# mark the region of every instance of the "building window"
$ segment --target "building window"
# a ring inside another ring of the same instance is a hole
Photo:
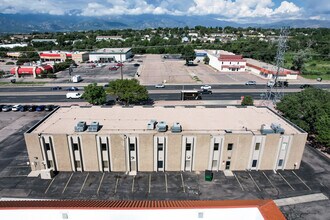
[[[101,149],[102,151],[106,151],[107,149],[107,144],[105,143],[101,143]]]
[[[252,163],[252,167],[256,167],[257,165],[257,160],[253,160]]]
[[[131,151],[135,151],[135,144],[131,144],[133,143],[129,144],[129,150]]]
[[[224,62],[221,63],[224,64]]]
[[[229,143],[227,149],[229,151],[231,151],[233,148],[233,143]]]
[[[230,169],[230,161],[226,161],[226,165],[225,169],[228,170]]]
[[[45,143],[45,147],[46,151],[50,150],[50,143]]]
[[[74,151],[78,151],[79,149],[78,143],[73,143],[73,149]]]
[[[219,143],[214,143],[214,151],[218,151],[219,149]]]
[[[163,144],[159,143],[158,144],[157,148],[158,150],[159,151],[163,151]]]
[[[236,63],[239,64],[239,62]]]
[[[76,168],[81,168],[81,164],[80,161],[75,161],[75,164]]]
[[[260,143],[256,143],[255,148],[255,149],[257,152],[260,148]]]
[[[104,161],[102,162],[103,168],[108,168],[109,166],[109,165],[108,161]]]
[[[278,165],[280,168],[283,164],[283,159],[280,159],[278,163]]]
[[[186,143],[186,151],[191,151],[191,143]]]
[[[231,65],[231,62],[230,63]]]
[[[157,166],[157,168],[163,168],[163,161],[158,161]]]

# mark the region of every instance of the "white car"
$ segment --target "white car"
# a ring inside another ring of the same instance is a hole
[[[201,85],[201,90],[208,90],[212,88],[210,85],[203,85],[202,87]]]
[[[273,87],[275,85],[275,81],[271,80],[272,81],[268,81],[267,84],[268,87]]]
[[[81,98],[82,94],[78,93],[67,93],[66,96],[67,99],[77,99]]]
[[[155,88],[165,88],[165,85],[163,84],[157,84],[156,83]]]
[[[244,84],[246,85],[256,85],[256,81],[249,81]]]
[[[21,105],[17,104],[19,105],[15,105],[12,107],[12,111],[19,111],[21,107]]]

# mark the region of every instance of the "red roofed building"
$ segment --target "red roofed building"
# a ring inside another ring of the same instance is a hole
[[[53,72],[53,67],[50,65],[44,65],[40,66],[18,66],[11,69],[10,72],[11,74],[16,75],[16,77],[20,76],[21,75],[32,75],[35,77],[40,74],[44,71],[49,72],[47,73]]]
[[[72,54],[71,53],[59,52],[54,52],[50,51],[52,52],[43,52],[39,54],[41,60],[44,61],[58,61],[63,62],[67,59],[71,59],[72,58]]]
[[[210,219],[251,220],[285,220],[284,216],[276,205],[272,200],[254,200],[200,201],[192,201],[188,200],[176,201],[123,201],[71,200],[30,200],[26,201],[0,201],[0,214],[3,219],[11,220],[12,219],[23,219],[25,218],[38,220],[39,219],[96,219],[101,220],[105,219],[120,220],[128,220],[155,219],[159,220],[176,219],[184,220],[197,219],[212,220]]]
[[[277,67],[273,65],[267,63],[252,59],[247,59],[247,69],[252,73],[256,75],[264,77],[268,79],[273,79],[276,75],[277,71]],[[297,79],[297,77],[300,73],[297,71],[290,70],[282,68],[279,70],[279,74],[278,78],[283,80],[292,79]]]
[[[221,51],[207,51],[207,55],[210,59],[209,65],[218,70],[222,72],[244,72],[246,67],[246,62],[245,58],[244,60],[242,55],[236,55],[232,53],[225,51],[219,50]]]

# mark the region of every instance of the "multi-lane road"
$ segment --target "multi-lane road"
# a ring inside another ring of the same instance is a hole
[[[0,103],[45,103],[68,102],[72,101],[67,99],[65,95],[68,91],[65,89],[69,87],[64,87],[60,90],[52,90],[52,87],[43,86],[31,87],[21,87],[18,86],[14,87],[0,87]],[[212,85],[213,94],[208,94],[202,95],[202,100],[240,100],[242,96],[249,95],[256,99],[260,99],[262,94],[267,91],[267,87],[263,85],[248,86],[244,85]],[[149,92],[150,98],[154,100],[180,100],[181,96],[180,92],[183,90],[199,90],[201,85],[166,85],[166,88],[156,88],[153,86],[146,86]],[[295,92],[300,91],[300,84],[292,84],[283,90],[284,93]],[[330,84],[315,84],[314,87],[325,89],[330,88]],[[78,86],[79,92],[83,92],[83,87]],[[108,95],[108,99],[112,99],[114,98]],[[72,100],[75,101],[84,101],[82,100]]]

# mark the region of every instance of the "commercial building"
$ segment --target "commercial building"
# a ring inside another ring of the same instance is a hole
[[[102,48],[104,49],[100,49],[94,52],[90,52],[89,56],[89,60],[95,62],[95,61],[98,62],[124,62],[128,59],[132,57],[132,52],[131,48]]]
[[[96,39],[96,41],[100,41],[105,40],[105,41],[114,40],[119,40],[123,41],[126,40],[121,37],[123,36],[97,36]]]
[[[57,39],[32,39],[31,41],[32,45],[34,43],[50,43],[50,42],[55,44],[56,46],[58,44]]]
[[[273,65],[260,61],[248,58],[246,59],[247,63],[246,65],[248,71],[255,75],[260,76],[267,79],[271,79],[275,78],[277,71],[277,67]],[[283,80],[297,79],[298,75],[301,74],[297,71],[289,70],[288,69],[280,68],[279,73],[278,79]]]
[[[165,107],[113,107],[109,108],[96,106],[90,107],[64,107],[57,109],[25,133],[25,139],[32,171],[41,173],[45,170],[66,171],[110,171],[134,173],[141,171],[203,171],[207,169],[216,171],[223,170],[256,170],[299,169],[307,137],[307,133],[267,108],[256,107],[238,108],[240,107],[212,108],[201,107],[191,108],[177,107],[173,108]]]
[[[26,43],[15,43],[13,44],[0,44],[0,48],[12,48],[10,49],[17,47],[26,47],[29,45]]]
[[[52,73],[53,71],[53,66],[49,65],[41,65],[39,66],[18,66],[11,69],[10,72],[12,74],[17,76],[15,77],[19,77],[21,75],[32,75],[35,77],[40,74],[44,72],[45,71],[48,73]]]
[[[59,201],[53,200],[37,200],[32,201],[0,201],[0,213],[3,218],[8,220],[17,219],[24,219],[24,218],[37,220],[50,219],[69,219],[76,220],[80,219],[117,220],[127,220],[154,219],[163,220],[180,218],[181,220],[202,219],[207,220],[222,219],[239,220],[243,219],[250,220],[285,220],[284,216],[276,205],[272,200],[237,200],[219,201],[220,200],[211,201],[124,201],[72,200],[63,200]]]
[[[81,62],[88,61],[89,59],[89,54],[86,52],[72,52],[54,51],[50,51],[48,52],[41,52],[39,55],[41,60],[44,61],[65,62],[64,61],[67,59],[71,59],[75,61],[76,62]]]
[[[233,53],[221,50],[206,50],[207,56],[209,57],[210,61],[209,60],[209,65],[221,72],[245,72],[246,65],[246,61],[247,60],[243,59],[242,55],[236,55]],[[202,54],[202,51],[198,51],[199,54]]]

